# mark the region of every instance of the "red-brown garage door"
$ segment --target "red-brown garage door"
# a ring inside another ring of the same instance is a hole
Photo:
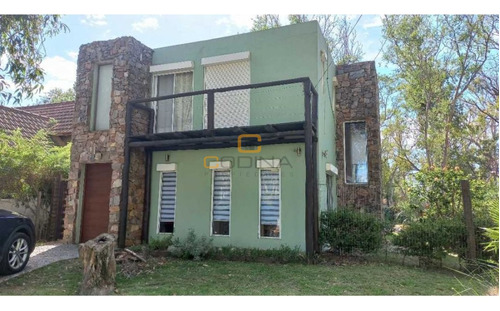
[[[110,163],[106,163],[104,164],[90,164],[86,165],[85,182],[83,202],[83,213],[81,229],[81,237],[80,242],[82,243],[94,238],[103,233],[108,232],[109,216],[109,207],[111,184],[111,176],[112,172]]]

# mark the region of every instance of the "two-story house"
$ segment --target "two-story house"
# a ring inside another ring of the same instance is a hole
[[[119,247],[172,234],[182,238],[192,229],[198,235],[210,236],[215,246],[230,245],[238,247],[277,248],[281,245],[296,246],[310,254],[318,250],[319,213],[346,203],[363,209],[380,210],[380,178],[379,167],[378,93],[374,63],[363,63],[335,68],[317,21],[268,30],[155,49],[151,49],[130,37],[81,45],[78,60],[75,117],[64,236],[68,241],[83,242],[105,231],[117,235]],[[337,110],[341,110],[341,121],[336,120]],[[354,98],[356,110],[349,108]],[[347,154],[340,150],[346,145]],[[340,151],[343,163],[338,161]]]

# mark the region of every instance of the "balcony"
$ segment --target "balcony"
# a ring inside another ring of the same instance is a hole
[[[260,140],[248,139],[241,141],[243,146],[301,142],[306,142],[307,132],[312,139],[316,137],[317,119],[317,94],[308,77],[294,79],[189,92],[131,101],[127,107],[126,130],[126,140],[128,147],[140,147],[152,150],[173,150],[236,147],[240,134],[260,134]]]

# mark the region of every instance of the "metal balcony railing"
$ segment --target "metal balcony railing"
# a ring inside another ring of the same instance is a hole
[[[203,90],[130,101],[127,106],[127,113],[126,124],[128,137],[201,130],[211,130],[215,129],[260,126],[304,122],[312,122],[312,127],[316,129],[317,111],[317,93],[307,77],[261,83]]]

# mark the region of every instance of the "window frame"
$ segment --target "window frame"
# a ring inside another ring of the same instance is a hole
[[[191,72],[193,77],[192,82],[191,89],[194,90],[194,67],[190,66],[190,67],[160,71],[155,71],[151,72],[152,74],[152,79],[151,94],[155,95],[152,97],[157,97],[158,87],[158,77],[163,76],[174,75],[173,82],[173,90],[175,90],[175,74],[187,73]],[[157,123],[158,105],[158,101],[153,101],[151,104],[152,108],[154,111],[155,117],[153,121],[153,133],[157,133]],[[175,112],[175,105],[173,105],[172,112],[172,132],[178,132],[173,129],[174,124],[173,120]],[[194,97],[193,95],[191,106],[191,116],[195,117],[194,116]],[[191,130],[195,129],[194,128],[194,120],[192,120],[191,125]]]
[[[111,115],[109,116],[108,125],[108,129],[96,129],[97,117],[98,95],[99,82],[100,78],[99,70],[101,66],[111,65],[111,75],[112,79],[111,84],[110,105],[110,109],[109,114],[111,114],[112,104],[113,106],[113,101],[111,97],[114,89],[113,88],[114,64],[115,63],[111,60],[104,61],[93,63],[92,84],[91,107],[90,106],[89,130],[90,132],[103,131],[109,131],[111,128]]]
[[[344,160],[344,183],[347,185],[351,185],[366,186],[368,185],[370,180],[369,177],[369,170],[368,165],[369,161],[368,142],[368,135],[367,124],[366,120],[351,120],[349,121],[345,121],[343,125],[343,138]],[[366,142],[366,155],[367,175],[366,182],[348,182],[347,179],[347,162],[346,133],[346,125],[351,123],[364,123],[365,127],[366,137],[367,135]]]
[[[230,166],[218,164],[218,167],[211,169],[211,176],[212,180],[211,185],[211,197],[210,228],[210,236],[221,237],[231,237],[231,226],[232,220],[231,222],[232,210],[232,171]],[[229,181],[229,192],[230,196],[229,197],[230,201],[229,206],[229,230],[227,235],[219,234],[213,234],[213,226],[214,218],[213,220],[214,204],[214,195],[215,173],[216,171],[228,171],[230,180]],[[213,166],[213,161],[210,166]],[[222,162],[216,162],[219,163],[224,163]]]
[[[258,223],[258,239],[268,239],[281,240],[283,235],[282,228],[282,174],[280,164],[280,159],[267,160],[263,159],[257,161],[257,165],[259,170],[258,179],[259,177],[259,195],[258,200],[259,200]],[[262,236],[261,233],[261,208],[262,202],[261,195],[262,197],[261,172],[264,171],[278,171],[279,183],[278,185],[279,189],[279,214],[278,221],[279,235],[278,237]]]
[[[173,235],[175,231],[176,216],[177,204],[177,192],[178,194],[177,185],[178,187],[177,165],[174,163],[170,163],[168,164],[158,164],[156,169],[159,174],[159,180],[158,207],[157,211],[156,232],[157,235]],[[168,173],[170,172],[175,172],[176,174],[175,200],[174,219],[172,232],[160,232],[161,212],[161,201],[162,193],[163,173]]]

